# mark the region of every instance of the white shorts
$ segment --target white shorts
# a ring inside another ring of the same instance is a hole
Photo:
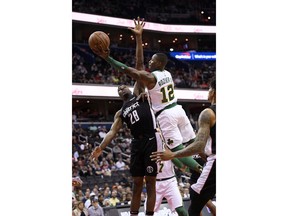
[[[157,212],[159,209],[163,199],[165,197],[167,201],[172,212],[177,208],[183,206],[183,199],[180,193],[178,186],[176,177],[174,177],[172,178],[167,180],[161,181],[156,181],[156,200],[155,205],[154,212]]]
[[[177,105],[173,107],[172,108],[163,110],[157,118],[158,121],[166,143],[169,147],[171,149],[172,149],[178,146],[183,143],[187,142],[192,139],[196,137],[194,130],[184,110],[181,105]]]

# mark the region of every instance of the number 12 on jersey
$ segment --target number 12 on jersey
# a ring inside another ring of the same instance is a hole
[[[174,99],[175,95],[174,97],[174,89],[172,84],[170,84],[170,85],[162,87],[160,90],[161,90],[163,96],[162,103],[165,103],[170,101]]]

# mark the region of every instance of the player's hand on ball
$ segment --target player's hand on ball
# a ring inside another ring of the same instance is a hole
[[[93,52],[99,56],[104,59],[107,59],[108,58],[110,53],[110,49],[109,48],[105,50],[103,50],[95,49],[91,48]]]

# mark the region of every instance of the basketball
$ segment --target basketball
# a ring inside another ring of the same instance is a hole
[[[109,50],[110,43],[110,39],[108,35],[105,33],[101,31],[96,31],[90,35],[89,40],[88,39],[89,46],[94,53],[97,54],[97,52],[99,53]]]

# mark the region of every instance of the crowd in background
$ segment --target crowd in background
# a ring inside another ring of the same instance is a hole
[[[93,161],[89,160],[90,155],[95,146],[99,144],[110,129],[104,125],[84,125],[76,120],[81,118],[90,119],[94,122],[104,122],[108,119],[103,113],[93,110],[81,108],[73,109],[72,126],[72,203],[73,216],[83,215],[88,215],[89,207],[96,205],[103,207],[101,208],[130,204],[132,195],[132,180],[129,170],[129,164],[130,146],[132,138],[129,129],[125,127],[119,131],[116,138],[109,145],[98,159]],[[216,25],[216,0],[159,0],[156,5],[154,0],[141,1],[133,0],[129,1],[97,0],[72,0],[72,11],[78,12],[130,19],[140,16],[151,22],[170,24],[209,25]],[[93,53],[87,44],[72,43],[72,84],[81,84],[118,85],[124,84],[130,86],[134,86],[134,81],[128,76],[114,69],[105,61]],[[201,89],[207,90],[210,78],[214,76],[216,72],[216,61],[182,61],[172,58],[166,53],[169,59],[166,69],[170,71],[173,77],[176,88]],[[113,57],[131,67],[135,67],[135,48],[125,48],[121,46],[114,41],[111,41],[110,52]],[[189,190],[190,186],[187,175],[175,168],[177,176],[179,188],[183,198],[189,198]],[[152,56],[155,52],[151,46],[151,50],[144,50],[144,62],[148,71],[147,65]],[[141,196],[141,200],[143,204],[146,197],[146,189],[144,186]],[[191,123],[197,131],[197,123],[190,115]],[[201,14],[202,9],[206,14]],[[212,19],[207,19],[208,14]]]
[[[72,83],[102,84],[109,85],[117,85],[124,84],[129,86],[133,86],[134,82],[130,77],[123,73],[117,71],[101,58],[93,54],[88,46],[83,44],[73,44],[72,69]],[[166,69],[171,72],[173,77],[176,88],[207,89],[210,78],[214,76],[216,72],[216,61],[198,61],[190,62],[180,61],[170,57]],[[111,54],[114,58],[127,65],[133,67],[135,66],[135,49],[111,48]],[[144,52],[145,63],[148,63],[154,53],[155,52]],[[148,68],[146,68],[147,72]]]
[[[156,5],[155,0],[150,0],[140,1],[136,0],[124,1],[118,1],[108,0],[104,1],[98,0],[73,0],[72,9],[75,12],[79,12],[100,15],[131,19],[131,17],[135,17],[139,16],[151,21],[151,22],[175,24],[205,25],[216,25],[216,0],[176,0],[178,1],[170,0],[159,0]],[[205,14],[200,13],[203,10],[205,10]],[[206,18],[210,15],[210,19]]]

